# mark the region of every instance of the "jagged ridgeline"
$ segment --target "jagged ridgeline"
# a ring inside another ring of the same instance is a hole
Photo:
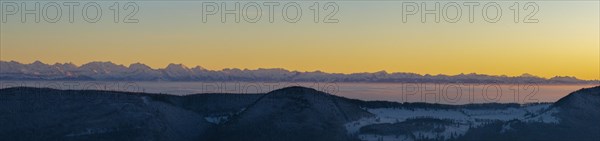
[[[554,103],[510,104],[489,103],[485,104],[449,105],[421,103],[401,103],[381,101],[363,101],[336,96],[308,88],[298,87],[289,87],[262,94],[197,94],[181,96],[158,94],[84,90],[63,90],[19,87],[0,89],[0,136],[5,140],[193,140],[220,141],[263,141],[267,140],[284,141],[389,140],[599,140],[600,133],[600,86],[574,92]]]
[[[37,61],[30,64],[24,64],[14,61],[9,62],[0,60],[0,80],[77,80],[126,81],[235,81],[258,82],[267,82],[271,81],[280,82],[408,82],[431,83],[509,83],[513,84],[518,83],[555,84],[598,84],[598,81],[592,80],[583,80],[568,76],[558,76],[547,79],[529,74],[525,74],[518,76],[500,76],[470,73],[472,74],[444,75],[431,75],[427,74],[423,75],[409,72],[399,72],[389,73],[385,71],[381,71],[372,73],[354,73],[350,74],[334,73],[329,73],[318,71],[309,72],[291,71],[279,68],[261,69],[252,70],[244,69],[235,69],[211,70],[198,66],[190,68],[182,64],[170,64],[164,68],[154,69],[142,63],[135,63],[128,66],[118,65],[111,62],[92,62],[78,66],[71,63],[58,63],[51,65]]]

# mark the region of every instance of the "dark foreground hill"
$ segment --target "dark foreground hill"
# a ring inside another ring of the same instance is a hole
[[[4,140],[208,140],[212,141],[293,140],[321,140],[325,141],[344,140],[597,140],[600,136],[600,87],[579,90],[554,103],[525,104],[496,104],[447,105],[420,103],[403,103],[353,100],[302,87],[289,87],[262,94],[201,94],[182,96],[105,91],[73,90],[62,90],[18,87],[14,88],[0,89],[0,137]]]
[[[220,134],[215,140],[254,140],[258,141],[275,139],[279,140],[282,139],[289,141],[323,140],[334,141],[338,140],[342,141],[354,139],[347,134],[344,124],[364,117],[373,116],[365,110],[360,109],[359,105],[354,105],[342,98],[311,89],[299,87],[290,87],[271,92],[266,94],[251,105],[248,105],[246,109],[219,128]]]
[[[557,122],[551,121],[549,125],[548,122],[529,122],[521,120],[515,120],[507,122],[498,122],[477,128],[457,139],[459,140],[475,140],[484,138],[487,140],[496,140],[500,141],[517,139],[522,140],[600,140],[600,86],[591,88],[583,89],[573,92],[554,103],[547,109],[528,120],[553,120],[547,117],[554,117]],[[508,128],[512,130],[502,130]]]

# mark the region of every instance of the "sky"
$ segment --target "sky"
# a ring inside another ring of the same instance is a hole
[[[236,24],[231,14],[223,24],[220,14],[206,15],[207,22],[203,22],[204,11],[202,1],[135,1],[135,5],[125,9],[126,2],[120,2],[119,23],[114,22],[113,2],[97,2],[102,10],[102,17],[95,23],[88,23],[83,17],[82,7],[87,3],[82,2],[75,10],[73,24],[67,20],[68,8],[63,5],[61,19],[54,24],[43,20],[36,24],[30,14],[22,24],[20,14],[11,15],[4,0],[0,15],[6,16],[0,24],[0,60],[27,63],[39,60],[45,63],[70,62],[80,65],[92,61],[108,61],[125,65],[140,62],[155,68],[163,68],[170,63],[180,63],[190,66],[199,65],[207,69],[218,70],[225,68],[279,68],[302,71],[320,71],[341,73],[372,72],[384,70],[388,72],[412,72],[422,74],[448,74],[473,73],[515,76],[528,73],[544,77],[563,76],[573,76],[583,79],[600,79],[600,56],[599,1],[539,1],[525,9],[526,2],[519,2],[519,23],[514,22],[513,2],[497,1],[503,12],[498,22],[490,23],[483,19],[483,6],[490,2],[479,2],[479,6],[474,9],[474,23],[469,23],[466,2],[456,2],[462,9],[461,18],[455,24],[441,18],[440,23],[434,22],[433,15],[426,15],[427,22],[421,23],[422,14],[407,15],[407,22],[403,22],[403,4],[411,1],[334,1],[334,6],[319,1],[319,23],[314,22],[314,12],[311,8],[312,2],[298,2],[302,12],[301,18],[294,24],[283,20],[283,6],[294,1],[281,1],[279,6],[274,8],[274,22],[270,23],[264,1],[254,1],[262,7],[262,18],[254,24],[242,19]],[[140,8],[133,17],[138,23],[123,23],[121,19],[128,16],[134,7]],[[536,6],[538,10],[530,19],[537,19],[538,23],[523,23],[523,19],[529,15]],[[334,8],[338,8],[329,21],[337,19],[337,23],[322,22]],[[456,11],[450,7],[445,13],[451,18]],[[497,13],[492,7],[486,13],[492,17]],[[433,8],[436,2],[428,1],[425,8]],[[288,8],[288,17],[298,14]],[[248,12],[247,18],[257,16],[256,12]],[[236,5],[228,1],[225,6],[230,8]],[[25,6],[34,6],[34,2],[28,1]],[[241,1],[241,8],[249,2]],[[441,8],[449,3],[441,1]],[[49,3],[42,1],[41,6]]]

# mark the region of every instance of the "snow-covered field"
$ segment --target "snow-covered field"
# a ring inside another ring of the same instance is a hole
[[[518,108],[478,109],[468,109],[464,108],[452,109],[436,109],[414,108],[387,108],[365,109],[376,116],[372,117],[364,118],[347,123],[345,126],[349,134],[357,134],[361,140],[412,140],[413,138],[409,137],[404,137],[396,135],[385,135],[363,134],[359,133],[361,128],[370,125],[390,123],[388,124],[400,123],[410,119],[426,118],[431,119],[440,119],[450,121],[454,124],[443,125],[439,125],[443,131],[422,131],[412,132],[414,138],[418,139],[426,138],[433,139],[441,137],[445,139],[449,139],[453,136],[457,136],[465,134],[469,129],[481,126],[494,121],[501,121],[520,120],[526,122],[534,122],[555,123],[559,122],[558,118],[554,117],[553,113],[559,112],[555,109],[549,110],[551,104],[538,104],[534,105],[524,106]]]

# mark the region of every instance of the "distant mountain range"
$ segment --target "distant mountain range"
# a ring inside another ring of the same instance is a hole
[[[166,68],[154,69],[144,64],[138,63],[132,64],[128,66],[118,65],[111,62],[92,62],[78,66],[71,63],[58,63],[51,65],[37,61],[30,64],[24,64],[13,61],[0,61],[0,80],[87,80],[110,81],[120,80],[129,81],[245,81],[310,82],[395,82],[418,83],[530,83],[553,84],[577,84],[581,83],[594,84],[600,83],[598,80],[583,80],[568,76],[558,76],[550,78],[543,78],[528,74],[524,74],[520,76],[501,76],[478,74],[473,73],[469,74],[447,75],[422,75],[414,73],[406,73],[402,72],[390,73],[383,71],[371,73],[354,73],[350,74],[334,73],[328,73],[319,71],[307,72],[291,71],[279,68],[250,70],[246,69],[235,69],[209,70],[199,66],[191,68],[181,64],[169,64]]]
[[[0,89],[0,137],[9,140],[147,140],[254,141],[343,141],[364,140],[371,141],[394,140],[539,140],[598,140],[600,136],[600,86],[576,91],[554,103],[510,104],[489,103],[485,104],[449,105],[421,103],[401,103],[381,101],[364,101],[340,97],[308,88],[298,87],[289,87],[262,94],[198,94],[181,96],[156,94],[84,90],[63,90],[19,87]]]

